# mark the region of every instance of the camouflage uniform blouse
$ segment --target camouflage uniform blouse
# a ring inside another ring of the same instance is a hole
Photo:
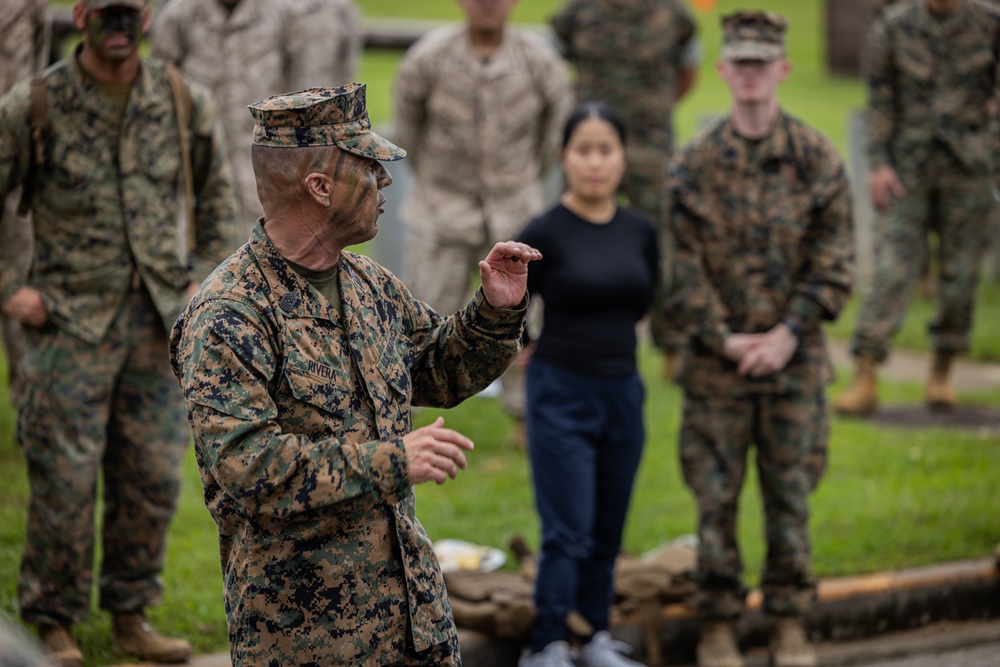
[[[662,159],[662,153],[673,148],[671,113],[675,103],[678,79],[681,69],[697,65],[697,58],[691,61],[696,25],[681,0],[573,0],[564,6],[551,22],[567,59],[575,65],[577,74],[576,88],[578,100],[600,100],[611,104],[623,114],[630,132],[629,158],[633,160]]]
[[[880,12],[873,23],[867,42],[865,72],[869,93],[869,160],[872,168],[888,164],[905,176],[919,176],[936,144],[943,146],[972,174],[983,173],[991,167],[995,122],[988,111],[995,102],[1000,62],[1000,9],[978,0],[963,0],[947,18],[933,18],[926,0],[907,0],[894,3]]]
[[[471,246],[513,237],[543,205],[541,180],[549,166],[555,163],[562,125],[573,102],[566,66],[554,49],[537,36],[508,28],[496,53],[486,61],[473,49],[467,26],[443,27],[424,36],[409,50],[400,65],[395,86],[395,142],[407,151],[416,178],[403,211],[413,230],[443,239],[459,239]]]
[[[682,150],[670,168],[670,226],[676,245],[670,311],[679,328],[693,336],[680,380],[687,390],[698,393],[778,393],[816,390],[831,378],[820,322],[836,317],[849,295],[853,262],[852,218],[849,187],[840,157],[826,138],[790,116],[782,115],[773,133],[757,146],[754,157],[727,119]],[[804,330],[800,344],[788,367],[771,377],[753,379],[737,377],[734,364],[723,357],[723,343],[730,333],[764,333],[785,319]]]
[[[227,139],[226,146],[236,185],[240,208],[240,244],[247,239],[256,219],[262,214],[250,157],[254,121],[246,106],[273,95],[314,86],[340,85],[352,80],[361,47],[362,32],[353,5],[345,0],[241,0],[230,14],[220,0],[171,0],[157,17],[152,34],[153,55],[174,64],[186,74],[212,91]]]
[[[170,356],[185,393],[208,506],[218,525],[231,645],[235,664],[383,665],[398,659],[406,643],[422,651],[453,636],[455,629],[437,560],[416,514],[402,437],[411,431],[410,405],[452,406],[488,386],[517,354],[524,310],[493,310],[480,293],[465,309],[446,319],[412,298],[401,282],[369,259],[344,251],[339,268],[342,314],[284,262],[258,224],[250,240],[211,276],[174,328]]]
[[[235,200],[209,93],[192,82],[189,86],[193,100],[192,153],[196,201],[196,253],[193,271],[184,247],[188,233],[180,222],[184,203],[182,171],[175,111],[166,70],[161,63],[145,60],[130,91],[123,121],[111,101],[81,69],[75,55],[48,68],[45,73],[48,107],[45,163],[35,176],[31,202],[35,231],[35,256],[28,284],[40,292],[52,321],[69,333],[95,345],[103,339],[136,272],[149,291],[167,330],[188,300],[186,286],[208,274],[231,250]],[[31,79],[20,82],[0,102],[0,196],[26,181],[33,158],[30,135]],[[0,266],[0,303],[22,286],[14,266]]]
[[[5,4],[3,15],[0,18],[0,94],[7,92],[13,85],[44,66],[48,58],[49,35],[47,16],[48,4],[46,0],[13,0]]]

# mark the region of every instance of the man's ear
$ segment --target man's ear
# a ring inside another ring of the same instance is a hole
[[[311,172],[303,179],[303,184],[308,195],[319,205],[325,208],[329,208],[332,200],[332,181],[331,177],[325,174],[316,172]]]
[[[790,74],[792,70],[792,63],[787,59],[783,59],[781,67],[781,76],[780,80],[783,81],[787,79]]]
[[[72,6],[72,16],[74,25],[76,29],[82,32],[86,29],[87,12],[85,3],[79,0]]]
[[[147,33],[151,24],[151,9],[147,6],[142,9],[142,16],[143,22],[142,33],[145,34]]]

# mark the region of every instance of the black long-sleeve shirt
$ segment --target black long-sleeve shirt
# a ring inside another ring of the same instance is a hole
[[[635,370],[635,326],[650,307],[659,274],[659,250],[655,231],[647,219],[635,210],[619,207],[611,222],[600,224],[586,221],[559,203],[529,223],[517,239],[540,250],[544,258],[529,264],[528,291],[542,297],[544,304],[544,324],[533,357],[575,371],[607,377],[625,375]]]

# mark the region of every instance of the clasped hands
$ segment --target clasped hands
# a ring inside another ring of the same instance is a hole
[[[780,323],[767,332],[758,334],[737,333],[729,335],[724,342],[723,353],[726,358],[737,364],[737,371],[740,376],[745,377],[757,378],[769,376],[783,369],[791,359],[798,346],[798,338],[786,324]]]

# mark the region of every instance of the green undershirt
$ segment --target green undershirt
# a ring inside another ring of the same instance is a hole
[[[325,270],[312,270],[288,260],[285,260],[294,271],[308,282],[336,309],[338,313],[342,313],[342,306],[338,280],[339,264]]]

